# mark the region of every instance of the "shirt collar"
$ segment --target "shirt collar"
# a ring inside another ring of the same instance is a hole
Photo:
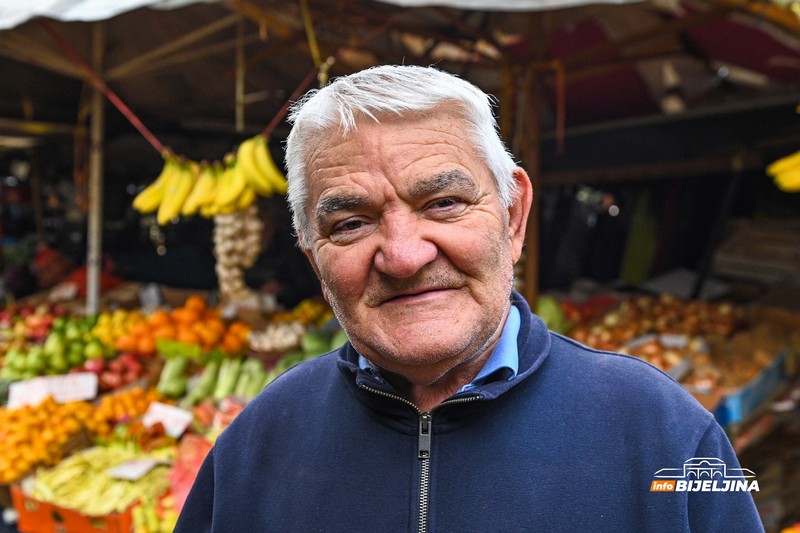
[[[520,327],[520,313],[516,306],[512,305],[498,343],[482,368],[472,382],[462,387],[459,392],[469,391],[491,381],[510,380],[518,374],[519,359],[517,345],[517,339]],[[359,354],[358,361],[359,368],[366,371],[380,379],[380,375],[377,369],[363,356]]]
[[[499,341],[482,368],[472,382],[462,387],[459,392],[468,391],[491,381],[511,380],[517,375],[519,363],[517,344],[517,339],[520,327],[520,316],[518,308],[512,304]]]

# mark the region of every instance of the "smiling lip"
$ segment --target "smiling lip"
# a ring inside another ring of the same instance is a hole
[[[432,287],[399,294],[386,298],[383,303],[392,303],[401,301],[421,299],[427,296],[450,290],[450,287]]]

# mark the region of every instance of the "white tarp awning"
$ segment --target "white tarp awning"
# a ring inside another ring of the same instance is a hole
[[[590,4],[612,4],[635,3],[643,0],[377,0],[384,3],[405,7],[438,6],[481,11],[533,11],[564,8]]]
[[[213,3],[220,0],[26,0],[2,0],[0,4],[0,30],[12,28],[38,16],[64,21],[91,21],[108,19],[122,13],[143,7],[149,7],[159,9],[172,9],[199,2]],[[553,9],[600,3],[613,4],[634,3],[642,0],[376,0],[384,3],[405,7],[439,6],[471,10],[490,11],[531,11]]]
[[[12,28],[38,16],[64,21],[92,21],[109,19],[119,14],[146,6],[158,9],[172,9],[203,1],[211,3],[219,0],[29,0],[25,1],[17,0],[5,0],[0,3],[0,30]]]

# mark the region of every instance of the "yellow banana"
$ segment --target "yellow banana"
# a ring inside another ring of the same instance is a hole
[[[800,192],[800,165],[798,165],[787,169],[775,175],[774,180],[780,189],[786,192]]]
[[[177,162],[178,170],[172,179],[168,182],[163,199],[158,209],[157,218],[158,225],[166,225],[171,220],[179,215],[184,202],[191,191],[194,185],[199,167],[198,163],[192,161],[188,162]]]
[[[218,184],[218,190],[215,197],[215,204],[221,208],[234,203],[245,188],[247,184],[246,179],[239,164],[239,161],[234,154],[232,162],[226,162],[226,168]]]
[[[274,161],[269,148],[268,140],[262,135],[257,135],[253,150],[253,157],[256,165],[269,180],[275,193],[280,194],[285,194],[287,189],[287,185],[285,177]]]
[[[191,216],[197,213],[201,205],[201,201],[206,198],[210,190],[214,188],[216,178],[214,168],[209,162],[205,161],[200,163],[201,167],[195,184],[190,193],[187,197],[181,209],[181,215],[186,216]]]
[[[164,153],[164,164],[159,174],[155,180],[136,195],[133,201],[132,205],[134,209],[143,214],[147,214],[155,211],[159,206],[164,196],[165,186],[170,176],[175,171],[174,158],[170,153]]]
[[[265,197],[271,196],[274,192],[273,186],[261,167],[256,162],[254,156],[254,150],[256,149],[257,139],[261,136],[255,136],[248,139],[241,143],[237,152],[237,164],[242,165],[242,171],[249,185],[258,194]]]
[[[206,192],[203,197],[199,199],[201,215],[205,216],[202,212],[204,208],[207,208],[215,203],[216,196],[220,181],[220,178],[224,170],[224,162],[216,161],[211,165],[212,175],[212,185]]]
[[[800,166],[800,150],[794,153],[779,159],[767,166],[766,170],[767,174],[774,177],[782,172],[791,168]]]
[[[236,205],[236,210],[243,210],[252,205],[255,200],[257,196],[256,190],[252,186],[247,186],[237,200]]]

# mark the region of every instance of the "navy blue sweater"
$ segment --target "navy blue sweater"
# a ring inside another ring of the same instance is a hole
[[[729,473],[740,466],[727,438],[711,414],[669,376],[637,358],[593,350],[549,331],[518,294],[512,295],[523,317],[519,336],[520,372],[511,382],[495,382],[455,396],[429,413],[420,413],[393,390],[357,367],[357,355],[349,344],[334,352],[295,366],[265,388],[225,430],[204,463],[180,517],[176,531],[194,533],[205,531],[387,532],[420,531],[420,523],[431,532],[588,531],[733,532],[764,531],[749,492],[650,492],[657,470],[679,469],[691,458],[716,458],[726,463]]]

